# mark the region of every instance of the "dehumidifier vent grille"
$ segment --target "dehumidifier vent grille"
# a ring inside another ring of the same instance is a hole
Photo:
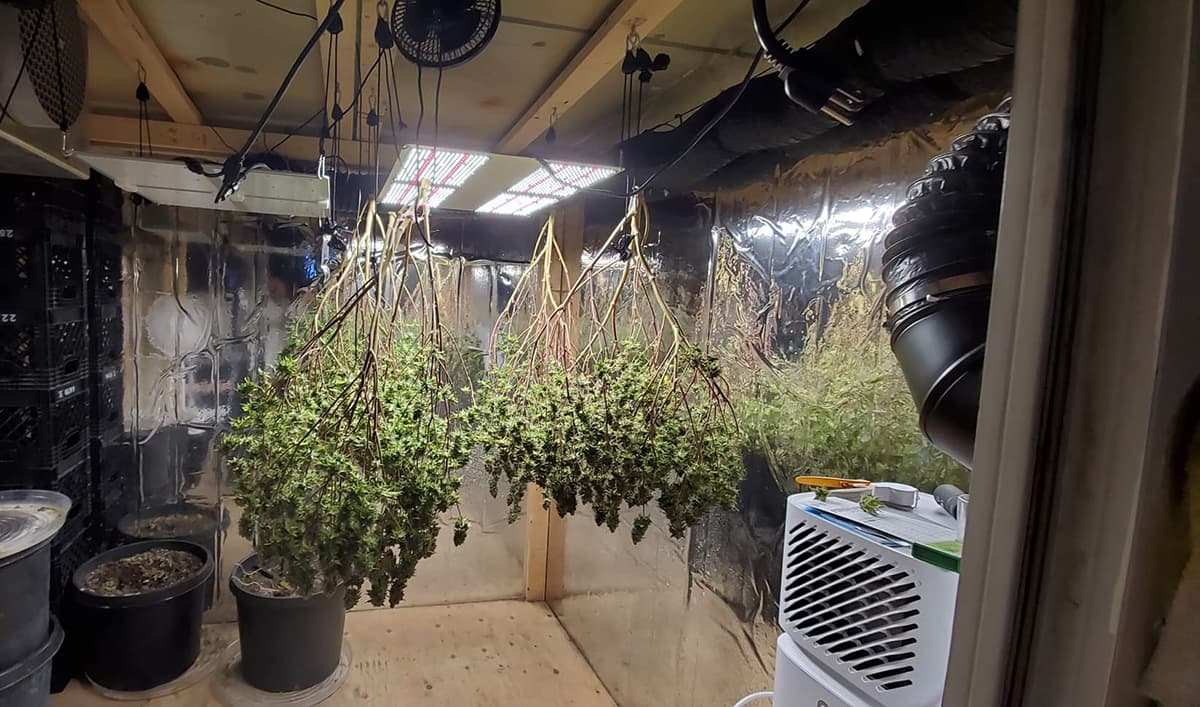
[[[801,521],[789,530],[783,572],[782,616],[788,629],[812,649],[822,653],[881,692],[889,692],[911,686],[916,656],[920,595],[917,583],[910,572],[882,558],[878,553],[850,544],[836,534]]]

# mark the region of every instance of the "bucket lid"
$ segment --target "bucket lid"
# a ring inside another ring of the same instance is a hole
[[[42,490],[12,490],[0,492],[0,560],[16,555],[50,540],[61,528],[65,522],[71,506],[70,498],[60,493]]]

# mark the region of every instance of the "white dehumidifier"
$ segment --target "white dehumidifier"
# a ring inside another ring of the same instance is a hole
[[[885,507],[875,515],[863,511],[856,501],[832,496],[821,502],[808,492],[788,498],[779,623],[786,632],[778,638],[773,707],[932,707],[940,705],[947,663],[958,575],[946,566],[954,566],[953,554],[930,553],[928,548],[952,546],[957,537],[955,519],[940,509],[931,495],[920,493],[914,510]]]

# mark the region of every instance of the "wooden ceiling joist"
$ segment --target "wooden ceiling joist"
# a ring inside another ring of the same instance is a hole
[[[508,154],[517,154],[534,142],[548,127],[552,111],[556,110],[560,116],[572,107],[598,83],[614,67],[622,62],[630,29],[635,28],[641,36],[646,36],[680,4],[683,0],[622,0],[546,88],[529,106],[523,114],[496,146],[496,151]]]
[[[149,124],[150,140],[155,156],[189,156],[221,162],[232,152],[225,143],[239,148],[251,135],[248,130],[150,120]],[[137,119],[93,114],[86,116],[86,133],[91,149],[102,151],[136,154],[139,146],[139,127]],[[308,162],[316,162],[319,155],[318,137],[295,135],[282,142],[286,135],[275,133],[264,133],[250,152],[266,152],[269,147],[279,145],[273,152],[286,159]],[[355,163],[359,152],[359,143],[344,137],[340,143],[340,153],[352,168],[363,166]],[[385,147],[383,157],[389,162],[390,148]],[[326,140],[326,150],[331,150],[331,142]]]
[[[203,117],[172,68],[127,0],[79,0],[79,7],[85,17],[109,43],[135,73],[144,72],[147,87],[154,98],[174,121],[189,124],[203,124]]]

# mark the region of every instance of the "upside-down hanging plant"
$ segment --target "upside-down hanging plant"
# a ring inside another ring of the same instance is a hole
[[[233,452],[230,463],[237,472],[236,498],[242,509],[241,532],[251,540],[265,563],[283,576],[275,589],[303,594],[346,586],[346,606],[354,605],[365,582],[370,582],[369,600],[376,605],[399,602],[418,562],[434,553],[441,514],[457,504],[459,481],[454,472],[466,463],[474,441],[455,419],[456,396],[450,382],[449,335],[441,320],[428,238],[428,218],[416,225],[412,211],[391,215],[385,224],[372,202],[340,268],[333,273],[292,329],[290,347],[263,379],[243,383],[244,411],[225,440]],[[465,540],[467,524],[459,518],[454,542]],[[414,232],[424,244],[423,258],[414,257]]]
[[[649,214],[641,197],[632,199],[629,212],[570,286],[560,286],[554,279],[569,268],[555,236],[553,217],[540,234],[530,265],[497,323],[492,338],[492,360],[498,362],[479,388],[470,417],[482,442],[493,495],[501,478],[508,479],[510,522],[518,516],[528,483],[539,485],[545,507],[553,503],[561,515],[573,514],[581,503],[590,505],[597,523],[615,531],[626,507],[638,513],[632,524],[632,540],[641,541],[650,525],[649,504],[656,503],[667,518],[671,535],[678,537],[712,508],[733,506],[742,474],[739,434],[718,363],[688,339],[661,294],[645,250]],[[601,262],[620,238],[624,257],[601,268]]]

